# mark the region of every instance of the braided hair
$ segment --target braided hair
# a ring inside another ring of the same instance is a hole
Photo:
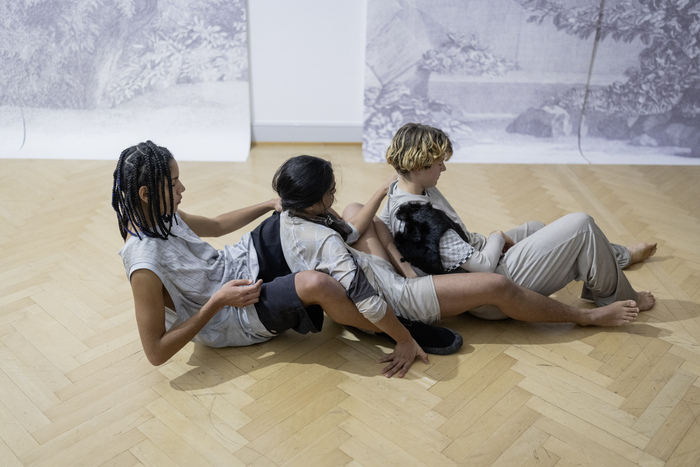
[[[170,162],[173,158],[172,154],[166,148],[155,145],[151,140],[125,149],[121,154],[113,176],[114,182],[112,192],[112,206],[116,213],[120,231],[122,237],[125,241],[128,233],[141,239],[141,234],[150,237],[167,239],[171,232],[173,217],[172,212],[162,213],[161,210],[165,203],[161,202],[169,198],[171,211],[174,205],[170,167]],[[145,212],[139,194],[139,190],[144,185],[148,191],[148,206]]]

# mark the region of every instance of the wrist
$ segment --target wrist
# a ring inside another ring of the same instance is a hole
[[[397,334],[396,336],[392,336],[398,345],[399,344],[405,344],[403,345],[410,343],[413,339],[413,338],[408,330],[404,326]]]
[[[225,305],[223,298],[221,298],[217,292],[207,302],[202,309],[202,311],[210,313],[215,314],[222,309]]]

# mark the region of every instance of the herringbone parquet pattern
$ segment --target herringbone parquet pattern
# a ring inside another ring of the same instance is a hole
[[[630,268],[628,276],[637,289],[652,289],[658,304],[632,325],[616,329],[513,322],[486,322],[463,315],[443,322],[462,333],[466,346],[454,356],[432,356],[430,365],[417,362],[404,380],[381,378],[376,359],[390,347],[376,336],[356,335],[328,321],[320,334],[305,336],[289,333],[262,345],[217,350],[191,344],[161,367],[152,367],[144,357],[136,330],[130,290],[117,251],[122,244],[109,203],[113,163],[100,161],[0,160],[0,465],[355,465],[692,466],[700,460],[700,167],[497,165],[449,165],[439,185],[472,229],[486,233],[534,219],[549,222],[568,212],[587,211],[614,242],[659,241],[659,252],[650,262]],[[340,173],[338,204],[366,200],[390,171],[387,166],[363,164],[358,145],[257,146],[246,163],[181,163],[181,176],[187,188],[182,210],[211,215],[273,197],[269,182],[276,167],[288,156],[306,152],[331,157]],[[576,283],[555,296],[566,303],[579,303]],[[211,242],[218,246],[238,240],[240,233]]]

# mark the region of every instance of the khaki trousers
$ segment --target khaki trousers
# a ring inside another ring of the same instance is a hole
[[[574,213],[565,216],[546,226],[538,222],[529,222],[506,233],[517,243],[501,258],[496,272],[504,275],[521,286],[545,295],[549,295],[561,289],[574,280],[583,282],[582,298],[592,300],[599,306],[607,305],[619,300],[636,299],[637,295],[621,269],[630,263],[630,254],[626,247],[610,243],[593,219],[585,213]]]

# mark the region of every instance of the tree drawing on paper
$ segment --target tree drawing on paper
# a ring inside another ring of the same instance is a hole
[[[87,109],[110,108],[144,93],[178,84],[214,81],[247,80],[246,13],[244,0],[171,0],[166,2],[155,0],[19,0],[0,3],[0,82],[0,105],[34,107]]]
[[[517,68],[516,64],[494,55],[487,46],[480,43],[478,35],[474,33],[468,34],[448,33],[438,49],[430,49],[424,52],[421,60],[416,63],[411,73],[398,79],[386,82],[381,87],[366,87],[364,105],[365,111],[363,138],[363,149],[373,160],[380,160],[396,130],[408,122],[420,122],[443,129],[452,135],[467,134],[471,131],[460,115],[460,111],[441,101],[429,98],[428,93],[428,84],[431,73],[471,76],[499,76]]]
[[[690,146],[695,154],[700,155],[700,43],[700,2],[692,0],[624,0],[605,6],[602,15],[599,6],[577,7],[564,6],[561,1],[545,0],[516,0],[530,13],[529,22],[540,24],[549,20],[559,30],[586,40],[597,33],[601,42],[608,38],[628,43],[638,39],[645,45],[639,56],[639,65],[625,71],[626,82],[614,82],[607,86],[584,89],[572,89],[565,93],[551,97],[545,104],[559,106],[573,115],[584,111],[592,122],[598,118],[598,128],[591,128],[596,134],[617,139],[632,139],[635,144]],[[626,117],[648,117],[656,118],[640,119],[636,127],[628,125]]]

